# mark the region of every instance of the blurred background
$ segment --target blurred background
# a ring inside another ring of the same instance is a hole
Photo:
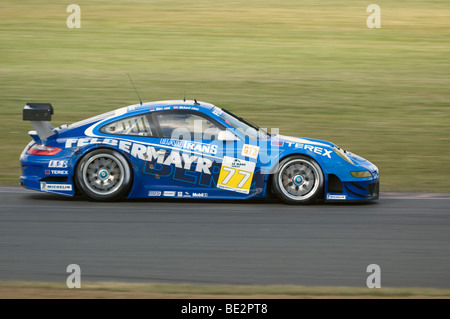
[[[26,102],[51,102],[55,109],[53,125],[66,124],[124,106],[137,103],[138,99],[127,77],[129,72],[144,101],[182,99],[185,91],[188,99],[194,98],[227,108],[267,128],[280,128],[280,134],[329,140],[372,161],[381,169],[381,191],[450,192],[450,12],[450,2],[446,0],[430,1],[421,0],[375,1],[381,8],[381,29],[370,29],[366,26],[368,1],[337,1],[265,0],[217,1],[195,0],[162,1],[74,0],[70,1],[2,0],[0,4],[0,86],[1,144],[0,185],[17,185],[20,172],[19,155],[30,139],[26,132],[32,129],[30,123],[22,121],[22,108]],[[81,7],[81,29],[69,29],[65,23],[69,15],[65,10],[72,1]]]

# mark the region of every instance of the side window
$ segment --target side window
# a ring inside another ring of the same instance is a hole
[[[222,129],[217,125],[207,118],[197,114],[185,112],[168,112],[166,113],[157,114],[156,117],[160,127],[162,136],[161,137],[173,139],[203,140],[216,140],[219,133]]]
[[[147,136],[152,136],[152,133],[150,125],[146,114],[127,118],[105,125],[99,130],[104,133],[111,134],[124,135]]]

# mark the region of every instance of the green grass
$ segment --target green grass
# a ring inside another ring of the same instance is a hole
[[[449,2],[445,0],[376,1],[381,8],[382,29],[368,29],[366,25],[368,2],[351,0],[347,1],[256,0],[252,1],[149,1],[85,0],[75,1],[82,9],[82,29],[70,29],[66,27],[68,1],[4,0],[0,3],[0,86],[1,144],[0,185],[16,185],[20,174],[19,155],[29,139],[26,133],[32,126],[20,119],[23,104],[32,101],[51,102],[55,108],[54,125],[69,123],[116,108],[136,103],[137,99],[125,73],[130,73],[144,101],[182,99],[185,89],[189,97],[229,108],[268,128],[280,128],[282,134],[317,138],[329,140],[374,162],[381,170],[383,191],[450,192],[450,171],[447,166],[450,158],[450,56]]]
[[[155,298],[202,298],[206,296],[210,298],[226,298],[230,296],[238,296],[242,298],[251,298],[256,295],[263,298],[292,297],[296,298],[309,297],[325,297],[329,296],[346,297],[367,297],[390,298],[426,297],[431,298],[450,298],[450,290],[429,288],[383,288],[375,289],[351,287],[313,287],[289,285],[249,286],[214,285],[168,284],[128,283],[102,282],[92,282],[82,283],[80,289],[68,289],[65,283],[6,281],[2,281],[0,285],[0,293],[2,288],[9,288],[22,289],[25,293],[26,289],[36,289],[36,296],[43,297],[46,293],[48,297],[59,298],[64,298],[67,292],[75,293],[74,297],[83,298],[86,292],[97,292],[96,298],[104,297],[111,298],[111,293],[121,293],[121,298],[126,298],[128,293],[133,293],[133,298],[139,297],[146,298],[150,294]],[[20,291],[16,291],[14,297],[20,299]],[[0,295],[3,298],[7,297]]]

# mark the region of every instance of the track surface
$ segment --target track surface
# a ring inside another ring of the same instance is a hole
[[[450,288],[450,198],[399,198],[392,194],[372,204],[356,205],[316,205],[303,207],[289,206],[276,202],[242,202],[134,201],[114,203],[95,203],[23,190],[18,188],[0,188],[0,280],[51,281],[67,281],[66,267],[70,264],[80,264],[83,281],[158,282],[212,284],[288,284],[326,286],[347,286],[366,287],[366,269],[369,264],[378,264],[381,268],[381,283],[383,287],[423,287]]]

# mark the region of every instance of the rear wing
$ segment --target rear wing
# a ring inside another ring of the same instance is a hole
[[[30,135],[38,135],[40,140],[42,141],[50,136],[54,134],[54,128],[49,122],[54,112],[51,103],[27,103],[23,109],[23,121],[30,121],[37,133],[29,132]]]

